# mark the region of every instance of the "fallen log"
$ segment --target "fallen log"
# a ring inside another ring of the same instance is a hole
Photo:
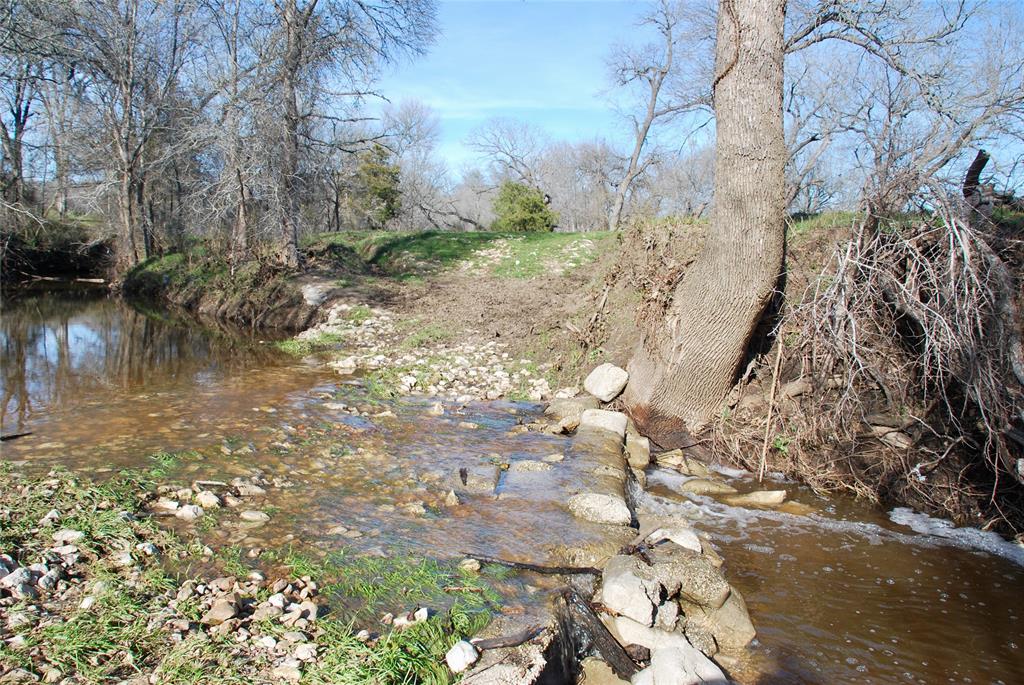
[[[488,563],[549,575],[600,575],[602,570],[592,567],[580,567],[546,566],[523,562],[519,562],[469,553],[463,553],[466,557],[470,557],[484,563]]]
[[[544,632],[545,628],[538,625],[533,625],[521,631],[505,636],[500,636],[492,638],[472,639],[469,641],[480,651],[491,649],[506,648],[515,647],[530,641],[534,639]]]
[[[623,647],[609,631],[588,603],[575,590],[567,589],[560,594],[561,609],[564,613],[566,619],[590,641],[589,647],[598,653],[619,677],[629,681],[639,670],[636,664]]]

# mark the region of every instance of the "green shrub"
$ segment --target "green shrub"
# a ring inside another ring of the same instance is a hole
[[[496,218],[492,224],[492,229],[498,231],[551,231],[557,223],[559,216],[548,207],[541,192],[524,184],[506,181],[501,187],[494,203],[494,210]]]

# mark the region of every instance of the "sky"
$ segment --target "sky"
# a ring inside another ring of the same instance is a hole
[[[419,100],[433,109],[441,120],[441,136],[437,152],[455,172],[476,162],[476,153],[463,144],[470,133],[494,117],[511,118],[537,126],[554,139],[577,141],[603,137],[615,142],[624,139],[623,120],[613,112],[609,99],[606,59],[613,45],[640,41],[636,22],[646,5],[637,1],[589,0],[452,0],[438,3],[438,39],[426,56],[394,68],[379,84],[380,91],[396,105],[407,99]]]

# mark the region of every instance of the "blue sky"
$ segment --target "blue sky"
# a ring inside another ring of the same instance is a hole
[[[646,6],[640,2],[597,0],[558,1],[524,0],[460,0],[439,2],[438,15],[440,35],[428,55],[411,64],[400,65],[383,79],[379,88],[395,105],[406,99],[416,99],[433,108],[441,120],[442,130],[438,153],[456,171],[475,160],[475,153],[462,145],[468,134],[491,118],[507,117],[535,124],[553,138],[575,141],[604,137],[614,141],[623,139],[622,121],[612,111],[607,95],[606,59],[612,45],[639,41],[636,20]]]

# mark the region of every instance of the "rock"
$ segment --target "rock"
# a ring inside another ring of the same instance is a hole
[[[68,529],[63,529],[53,534],[52,539],[57,543],[62,545],[67,544],[71,544],[81,541],[85,536],[85,532]]]
[[[651,666],[634,676],[632,683],[645,683],[649,685],[666,685],[707,683],[722,684],[729,682],[725,675],[717,666],[690,643],[683,634],[676,632],[668,632],[644,626],[628,618],[620,616],[615,619],[613,625],[616,636],[622,644],[639,644],[651,650]]]
[[[31,582],[32,578],[32,573],[26,568],[22,567],[14,570],[0,579],[0,587],[7,588],[9,589],[23,583]]]
[[[12,685],[24,683],[33,683],[39,681],[39,677],[31,672],[21,668],[13,668],[0,677],[0,682],[4,685]]]
[[[742,649],[756,637],[756,631],[752,624],[744,599],[738,591],[732,589],[726,602],[719,608],[708,607],[681,600],[680,605],[686,617],[686,630],[693,628],[705,630],[713,635],[715,641],[720,649],[734,651]]]
[[[660,542],[667,540],[685,549],[688,549],[699,554],[702,553],[702,542],[694,530],[684,525],[674,525],[672,526],[660,527],[648,534],[645,539],[650,545],[656,545]]]
[[[684,454],[681,449],[677,449],[657,455],[654,460],[661,466],[668,466],[676,469],[684,475],[696,477],[704,478],[710,475],[709,469],[702,463],[698,460]]]
[[[47,683],[58,683],[65,677],[62,671],[52,666],[47,666],[41,669],[42,677],[42,682]]]
[[[686,481],[677,489],[682,492],[698,495],[713,495],[730,494],[738,492],[735,488],[724,483],[719,482],[707,479],[697,478]]]
[[[240,497],[254,497],[266,495],[266,490],[263,488],[250,482],[238,479],[231,481]]]
[[[455,482],[455,487],[469,492],[482,493],[493,493],[499,481],[501,470],[497,464],[478,464],[472,466],[460,468],[456,475]]]
[[[222,504],[220,497],[211,491],[203,490],[196,494],[195,499],[196,503],[202,507],[211,509],[220,508]]]
[[[46,572],[37,582],[38,587],[44,591],[51,592],[57,587],[57,583],[62,579],[62,574],[59,568],[55,568]]]
[[[800,378],[784,384],[779,389],[779,396],[785,398],[795,398],[810,392],[813,388],[812,384],[808,379]]]
[[[885,444],[897,450],[906,450],[913,446],[913,439],[905,433],[887,426],[878,426],[872,425],[870,427],[872,434]]]
[[[650,463],[650,446],[649,439],[629,432],[626,437],[626,454],[629,465],[633,468],[642,470],[647,468]]]
[[[664,587],[669,598],[677,595],[691,602],[714,608],[721,607],[728,597],[732,589],[719,570],[709,561],[700,555],[683,553],[674,555],[658,555],[651,570],[653,575]]]
[[[209,611],[204,614],[200,620],[203,624],[216,626],[236,617],[238,614],[238,600],[237,596],[232,593],[215,601]]]
[[[575,516],[593,522],[627,526],[631,523],[632,517],[629,509],[623,497],[619,496],[595,493],[583,493],[571,497],[568,502],[569,511]]]
[[[201,506],[189,504],[180,506],[175,512],[175,517],[183,520],[190,521],[200,518],[204,515],[204,511]]]
[[[680,614],[679,604],[673,600],[668,600],[657,606],[655,612],[654,627],[668,631],[674,630],[678,622]]]
[[[560,453],[553,453],[542,458],[542,461],[548,463],[558,463],[564,461],[564,455]]]
[[[122,550],[112,554],[110,558],[112,562],[115,566],[124,568],[132,566],[135,562],[130,551],[126,550]]]
[[[574,419],[578,424],[584,411],[588,409],[598,409],[600,406],[600,401],[591,396],[581,396],[572,398],[552,400],[544,410],[545,415],[559,422],[565,419]]]
[[[225,505],[231,508],[235,508],[240,506],[243,504],[243,500],[233,495],[228,494],[223,497],[223,501]]]
[[[628,420],[625,414],[621,412],[616,412],[597,409],[588,409],[583,412],[580,422],[580,428],[602,429],[616,433],[622,439],[625,435]]]
[[[471,573],[478,573],[481,569],[481,563],[476,559],[468,558],[463,560],[459,563],[458,567],[460,571]]]
[[[621,680],[606,662],[599,658],[593,657],[586,657],[581,663],[582,679],[579,681],[591,685],[629,685],[629,681]]]
[[[240,513],[240,519],[247,522],[262,523],[270,521],[270,516],[264,512],[256,510],[245,510]]]
[[[626,371],[610,363],[604,363],[595,368],[587,377],[584,382],[584,389],[599,400],[606,403],[611,401],[621,393],[627,384],[629,376]]]
[[[641,570],[637,559],[631,556],[618,555],[610,558],[602,573],[601,603],[616,613],[630,618],[646,626],[652,626],[654,619],[655,607],[659,601],[660,593],[660,585],[650,575],[646,569]]]
[[[785,490],[774,490],[772,491],[756,491],[722,498],[722,501],[732,506],[747,507],[772,507],[780,505],[785,501],[787,494]]]
[[[526,459],[512,462],[509,467],[509,472],[533,472],[548,471],[552,469],[551,464],[541,461]]]
[[[300,668],[300,662],[296,659],[289,659],[284,662],[273,669],[272,674],[278,681],[296,683],[300,681],[302,676]]]
[[[462,504],[461,500],[457,494],[454,490],[449,490],[445,498],[445,506],[450,507],[454,507],[458,506]]]
[[[440,402],[434,402],[430,407],[427,413],[431,415],[438,416],[444,415],[445,411],[443,404]]]
[[[464,671],[476,662],[479,658],[479,652],[471,643],[465,640],[461,640],[454,645],[445,655],[445,660],[452,673],[460,673]]]
[[[295,658],[301,661],[312,661],[316,659],[317,653],[317,645],[310,643],[306,643],[298,646],[295,650],[293,654]]]
[[[34,600],[38,598],[38,593],[35,587],[31,584],[27,582],[17,584],[10,588],[10,591],[13,598],[17,600]]]
[[[178,501],[163,497],[162,497],[152,504],[150,508],[157,511],[173,513],[178,510],[179,505]]]
[[[688,650],[665,648],[652,650],[650,666],[635,675],[632,681],[634,685],[702,685],[706,683],[724,683],[728,682],[720,669],[697,649],[691,646]],[[713,671],[717,671],[718,676],[709,676]]]
[[[157,554],[159,550],[153,543],[147,542],[136,544],[135,549],[141,552],[147,556],[153,556]]]

